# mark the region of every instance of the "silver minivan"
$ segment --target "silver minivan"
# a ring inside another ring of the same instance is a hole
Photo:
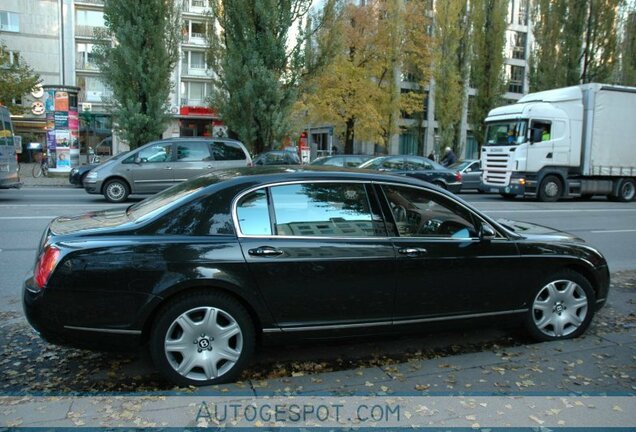
[[[19,168],[15,146],[14,133],[9,111],[6,107],[0,105],[0,189],[15,188],[19,188],[21,185],[19,177]]]
[[[229,139],[205,138],[172,138],[152,142],[133,150],[123,159],[111,160],[95,168],[88,173],[84,181],[84,189],[91,194],[102,194],[110,202],[124,202],[130,194],[152,194],[184,181],[218,169],[252,166],[251,157],[242,142]]]

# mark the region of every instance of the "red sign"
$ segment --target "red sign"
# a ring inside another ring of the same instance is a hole
[[[212,109],[208,107],[192,106],[180,106],[180,115],[207,116],[213,117],[217,117],[216,112]]]

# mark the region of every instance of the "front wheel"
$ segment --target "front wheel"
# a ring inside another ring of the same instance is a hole
[[[32,174],[34,178],[36,178],[41,177],[43,173],[42,166],[40,163],[38,163],[34,165],[32,169]]]
[[[248,363],[255,346],[255,334],[253,324],[248,313],[242,305],[233,298],[222,293],[210,293],[198,292],[183,297],[167,305],[160,312],[151,333],[150,342],[151,355],[158,370],[171,381],[179,385],[188,386],[198,386],[217,384],[234,381]]]
[[[540,341],[546,341],[578,337],[587,329],[594,314],[595,294],[589,282],[581,275],[572,271],[563,271],[549,278],[533,293],[526,319],[526,326],[532,337]]]
[[[553,175],[547,175],[543,180],[540,185],[538,193],[538,197],[539,201],[546,202],[553,202],[557,201],[562,197],[563,191],[563,184],[559,178]]]
[[[107,182],[103,190],[104,197],[110,202],[115,203],[119,203],[124,202],[127,198],[130,192],[128,185],[122,180],[118,179],[114,179]]]

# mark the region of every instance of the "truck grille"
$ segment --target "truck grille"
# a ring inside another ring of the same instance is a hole
[[[488,184],[506,186],[509,182],[509,172],[508,163],[511,156],[507,153],[486,153],[486,161],[484,169],[484,182]]]

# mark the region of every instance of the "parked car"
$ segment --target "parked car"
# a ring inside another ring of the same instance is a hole
[[[446,168],[428,158],[417,156],[400,155],[398,156],[383,156],[372,159],[360,165],[359,168],[377,170],[394,174],[412,177],[427,181],[457,194],[460,190],[462,185],[462,175],[457,171]]]
[[[481,193],[483,193],[481,177],[482,173],[480,160],[463,160],[451,165],[447,168],[460,172],[462,176],[462,182],[461,191],[476,189]]]
[[[297,153],[291,151],[283,150],[275,150],[260,154],[254,160],[254,165],[300,165],[301,161]]]
[[[457,197],[433,185],[413,178],[340,168],[271,166],[219,171],[182,183],[126,208],[106,210],[55,219],[45,228],[33,273],[24,281],[23,302],[27,320],[47,342],[99,349],[147,345],[157,369],[178,385],[209,385],[235,380],[254,352],[257,340],[330,338],[382,332],[404,332],[434,322],[487,318],[496,325],[504,316],[519,320],[537,340],[558,340],[581,335],[608,296],[609,274],[606,260],[598,251],[569,234],[534,225],[511,222],[498,223]]]
[[[179,183],[217,169],[245,167],[252,165],[251,157],[243,144],[235,140],[210,138],[173,138],[149,143],[133,151],[125,158],[117,160],[113,163],[101,165],[91,170],[84,180],[84,189],[90,194],[103,194],[108,201],[116,203],[126,201],[129,194],[152,194]]]
[[[13,128],[9,110],[4,106],[0,105],[0,189],[20,188],[22,183],[20,182],[18,161],[16,151]]]
[[[83,183],[86,176],[93,169],[101,165],[98,163],[89,163],[71,169],[69,176],[69,183],[76,186],[83,187]],[[101,164],[111,163],[124,157],[129,152],[123,152],[114,156]]]
[[[326,156],[318,158],[311,162],[311,166],[312,165],[336,166],[341,167],[348,167],[352,168],[357,167],[363,163],[373,158],[373,156],[369,155],[334,155],[330,156]]]

